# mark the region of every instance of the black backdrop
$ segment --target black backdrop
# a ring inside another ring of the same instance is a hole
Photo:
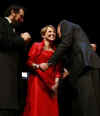
[[[84,29],[88,36],[90,41],[97,44],[97,52],[100,56],[99,47],[100,42],[99,35],[99,10],[98,3],[94,2],[88,3],[84,1],[84,2],[81,1],[77,3],[77,1],[62,1],[64,0],[58,1],[53,1],[55,0],[48,1],[50,0],[45,1],[41,1],[25,0],[2,0],[2,3],[0,3],[0,15],[2,16],[4,11],[10,4],[14,4],[16,3],[25,7],[27,10],[25,17],[25,20],[23,24],[19,29],[20,33],[21,32],[27,31],[30,32],[32,36],[32,40],[35,41],[40,41],[40,29],[44,26],[48,24],[51,24],[55,26],[56,27],[60,20],[65,19],[72,21],[81,25],[82,28]]]
[[[41,40],[40,35],[40,29],[44,26],[50,24],[54,25],[56,27],[60,20],[65,19],[67,19],[76,23],[77,23],[84,29],[88,36],[91,43],[96,43],[97,45],[97,52],[99,56],[100,54],[99,48],[100,49],[99,43],[100,45],[99,30],[99,20],[100,22],[99,13],[100,15],[99,10],[98,3],[90,3],[88,4],[84,2],[80,1],[80,3],[74,3],[77,1],[73,2],[73,0],[70,4],[68,1],[55,1],[55,4],[54,1],[55,0],[51,1],[47,0],[46,2],[42,1],[24,0],[2,0],[2,1],[0,4],[0,16],[3,16],[3,13],[7,7],[11,4],[16,3],[25,7],[27,10],[25,17],[25,20],[23,24],[19,29],[18,27],[19,32],[21,32],[28,31],[32,36],[32,41],[39,41]],[[20,91],[21,100],[22,110],[25,102],[26,91],[27,83],[27,81],[26,80],[21,79],[21,82]]]

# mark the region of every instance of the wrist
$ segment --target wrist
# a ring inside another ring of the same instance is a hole
[[[33,70],[34,69],[38,69],[39,68],[39,64],[32,63]]]
[[[36,64],[36,68],[39,69],[40,67],[40,65],[38,64]]]

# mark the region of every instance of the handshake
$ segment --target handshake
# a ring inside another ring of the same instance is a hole
[[[33,69],[39,69],[43,71],[46,71],[48,68],[48,63],[43,63],[39,64],[32,64]]]
[[[21,33],[20,35],[22,39],[24,39],[25,44],[28,44],[31,40],[31,35],[27,32],[23,32],[25,33]]]

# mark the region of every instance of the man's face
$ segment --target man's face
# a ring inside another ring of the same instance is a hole
[[[20,9],[18,13],[15,13],[14,21],[16,25],[17,24],[23,23],[24,19],[24,10],[22,9]]]
[[[60,25],[58,25],[57,30],[58,37],[61,38],[61,36]]]
[[[49,27],[48,28],[45,34],[45,39],[50,41],[54,41],[56,38],[56,33],[54,29]]]

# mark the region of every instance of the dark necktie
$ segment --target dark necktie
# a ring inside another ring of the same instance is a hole
[[[10,24],[13,30],[13,32],[15,32],[15,28],[13,24],[11,22]]]

